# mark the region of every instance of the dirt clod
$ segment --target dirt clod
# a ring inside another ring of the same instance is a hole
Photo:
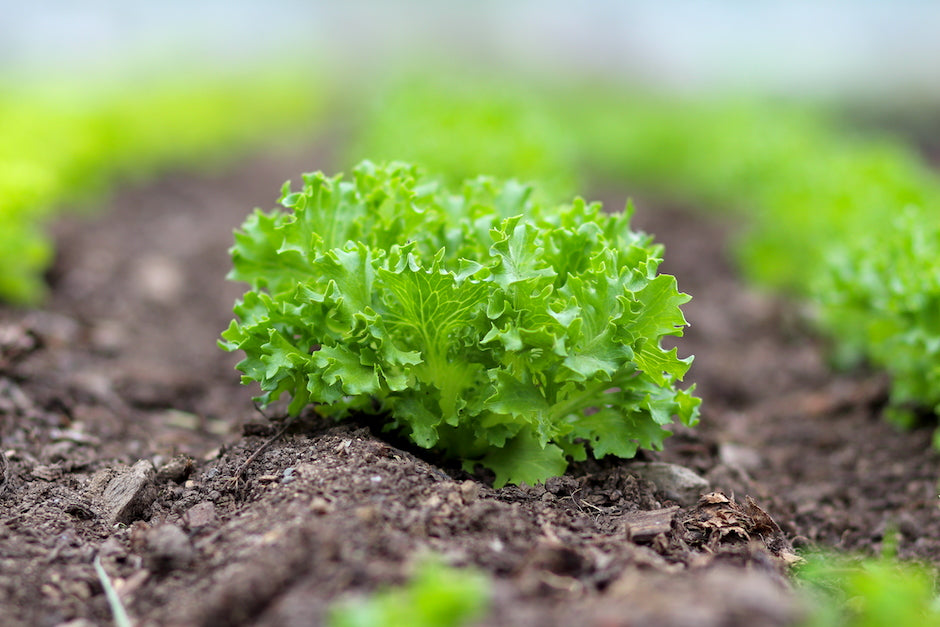
[[[144,538],[144,550],[143,555],[145,567],[153,573],[162,574],[175,570],[187,568],[195,558],[195,551],[189,536],[179,527],[172,524],[162,524],[146,530]]]
[[[30,353],[39,348],[40,342],[36,333],[22,323],[6,323],[0,325],[0,373],[11,367],[17,362]]]

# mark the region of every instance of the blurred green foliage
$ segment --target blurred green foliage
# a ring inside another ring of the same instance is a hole
[[[442,71],[429,79],[425,74],[408,74],[390,79],[369,94],[355,133],[345,151],[351,164],[365,158],[378,162],[399,160],[418,163],[428,171],[440,173],[450,185],[479,176],[539,182],[539,188],[549,196],[538,200],[556,203],[571,196],[578,187],[581,173],[577,162],[579,146],[574,135],[561,128],[557,105],[565,92],[560,90],[562,86],[530,81],[512,81],[507,77],[455,74]]]
[[[847,366],[865,360],[893,375],[891,416],[908,422],[918,407],[940,413],[940,184],[913,150],[894,139],[849,129],[834,113],[818,107],[740,99],[658,95],[605,84],[441,71],[430,74],[400,74],[348,91],[356,95],[345,111],[353,123],[346,161],[407,159],[457,181],[482,174],[538,181],[546,202],[556,202],[592,181],[618,185],[740,215],[744,227],[735,248],[743,272],[758,283],[802,297],[813,304],[821,328],[837,340],[836,361]],[[341,89],[328,81],[301,81],[281,76],[145,82],[130,86],[105,88],[69,85],[40,89],[4,86],[0,100],[0,299],[35,304],[44,293],[40,275],[50,262],[51,248],[40,227],[52,211],[94,198],[115,181],[149,176],[162,166],[204,167],[257,140],[302,126],[316,118],[315,110]]]
[[[898,561],[890,553],[876,558],[863,558],[827,553],[815,553],[807,556],[807,561],[797,570],[797,581],[810,605],[809,617],[803,627],[883,627],[887,625],[929,627],[940,626],[940,598],[937,594],[935,575],[926,567],[916,563]]]
[[[285,76],[206,76],[200,79],[146,79],[119,85],[65,83],[29,85],[4,84],[0,90],[0,300],[22,304],[37,304],[45,293],[41,275],[52,259],[52,246],[41,225],[57,210],[90,204],[117,181],[141,180],[167,167],[202,169],[277,136],[311,125],[322,99],[310,89],[300,88]]]
[[[365,599],[348,599],[332,607],[326,623],[330,627],[396,627],[400,626],[419,627],[458,627],[484,615],[489,604],[491,582],[485,575],[472,570],[447,567],[434,560],[421,564],[411,581],[403,587],[384,589]]]

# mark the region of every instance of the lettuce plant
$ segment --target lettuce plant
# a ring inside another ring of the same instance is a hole
[[[892,372],[891,405],[886,415],[897,424],[908,426],[914,421],[919,410],[926,409],[940,416],[940,237],[940,229],[932,220],[933,211],[912,204],[884,223],[880,230],[834,250],[831,256],[831,269],[819,279],[822,324],[839,342],[842,360],[850,364],[864,356],[871,364]],[[940,448],[940,428],[935,435],[935,442]]]
[[[662,250],[649,236],[629,230],[630,211],[614,215],[580,199],[561,207],[536,205],[530,186],[478,177],[451,191],[403,162],[380,167],[366,161],[355,167],[351,180],[308,173],[299,192],[285,184],[279,201],[286,211],[254,212],[236,234],[231,279],[247,282],[251,288],[235,306],[237,318],[223,334],[222,348],[246,353],[239,365],[243,382],[259,382],[265,404],[289,394],[288,412],[295,415],[312,403],[321,414],[341,418],[352,412],[378,412],[421,447],[437,449],[463,460],[468,468],[479,462],[496,472],[496,484],[534,482],[563,473],[569,458],[633,457],[639,447],[659,449],[675,417],[689,426],[697,421],[699,399],[676,387],[692,362],[661,346],[664,336],[681,335],[686,321],[679,307],[690,297],[677,291],[675,277],[657,274]]]

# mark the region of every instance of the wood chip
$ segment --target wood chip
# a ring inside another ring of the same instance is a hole
[[[155,482],[155,471],[152,464],[145,460],[141,460],[128,469],[120,472],[109,481],[102,494],[103,505],[112,523],[118,522],[127,524],[144,516],[146,511],[157,497],[157,490]]]
[[[660,533],[666,533],[670,530],[673,517],[678,510],[678,505],[658,510],[631,512],[623,516],[623,520],[629,538],[636,542],[650,541]]]

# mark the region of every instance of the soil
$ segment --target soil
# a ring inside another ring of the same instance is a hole
[[[684,210],[640,202],[634,225],[655,234],[667,249],[663,270],[678,276],[680,287],[696,297],[685,309],[692,326],[677,343],[681,353],[697,355],[689,377],[704,400],[701,425],[677,430],[662,452],[645,452],[636,460],[605,460],[573,466],[567,475],[534,487],[491,488],[485,474],[472,475],[363,421],[328,425],[306,415],[292,424],[267,419],[255,407],[233,368],[238,358],[215,347],[242,287],[224,281],[232,231],[254,206],[270,207],[283,180],[314,169],[334,170],[329,153],[261,156],[215,176],[166,175],[157,182],[120,191],[95,218],[70,218],[53,225],[60,255],[49,275],[51,298],[40,310],[0,309],[0,613],[4,625],[108,625],[113,619],[96,561],[137,625],[319,625],[335,600],[404,582],[423,557],[432,553],[457,566],[473,566],[493,576],[495,591],[483,625],[791,625],[806,612],[789,576],[795,549],[815,546],[877,554],[887,534],[896,532],[900,555],[940,564],[940,520],[936,514],[938,454],[930,447],[932,427],[898,431],[881,418],[887,382],[875,373],[832,373],[823,341],[813,335],[807,310],[743,287],[727,257],[734,226]],[[690,495],[643,472],[652,461],[679,465],[708,480]],[[605,194],[609,206],[623,206],[623,195]]]

